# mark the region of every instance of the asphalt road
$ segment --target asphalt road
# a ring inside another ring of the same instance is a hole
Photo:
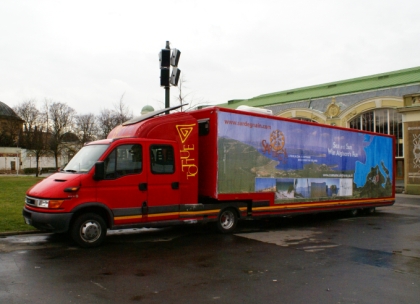
[[[208,226],[189,226],[164,229],[148,229],[111,232],[102,247],[87,250],[78,248],[63,236],[40,234],[6,236],[0,237],[0,303],[252,303],[418,303],[420,298],[420,198],[415,196],[398,195],[396,204],[392,207],[380,208],[373,215],[350,218],[340,214],[329,214],[262,221],[247,221],[240,224],[235,235],[220,235]]]

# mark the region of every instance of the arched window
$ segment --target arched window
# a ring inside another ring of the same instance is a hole
[[[398,113],[395,109],[379,109],[363,113],[357,116],[350,121],[349,122],[349,127],[355,129],[379,133],[385,134],[394,135],[396,139],[396,157],[403,157],[403,135],[402,114]]]

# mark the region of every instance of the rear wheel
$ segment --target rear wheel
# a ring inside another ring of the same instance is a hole
[[[222,233],[232,233],[235,229],[237,224],[238,218],[237,214],[235,210],[231,208],[229,208],[221,211],[218,218],[217,225],[218,230]]]
[[[106,236],[107,228],[104,219],[100,216],[94,213],[87,213],[79,216],[74,222],[71,228],[71,237],[76,243],[82,247],[86,248],[99,246],[102,243]]]
[[[359,210],[357,209],[352,209],[348,211],[349,216],[351,217],[355,217],[359,214]]]
[[[375,213],[376,210],[375,207],[370,207],[372,208],[368,208],[364,209],[364,213],[367,215],[371,215]]]

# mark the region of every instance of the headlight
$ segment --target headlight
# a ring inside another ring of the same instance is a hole
[[[37,200],[36,202],[36,206],[42,208],[48,208],[49,204],[49,200]]]
[[[56,209],[60,208],[64,200],[55,200],[39,199],[31,197],[26,197],[25,201],[28,205],[41,208],[45,208]]]
[[[65,200],[46,200],[38,199],[37,201],[36,199],[36,204],[35,204],[37,207],[44,208],[58,209],[64,201]]]

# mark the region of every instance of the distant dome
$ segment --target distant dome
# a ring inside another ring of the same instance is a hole
[[[142,115],[155,111],[153,107],[149,105],[147,105],[143,107],[141,111],[141,115]]]
[[[66,132],[68,133],[64,133],[61,138],[63,142],[78,142],[79,140],[79,139],[76,134],[75,134],[71,132]]]
[[[0,117],[3,118],[11,118],[19,120],[22,120],[9,106],[4,103],[0,101]]]

